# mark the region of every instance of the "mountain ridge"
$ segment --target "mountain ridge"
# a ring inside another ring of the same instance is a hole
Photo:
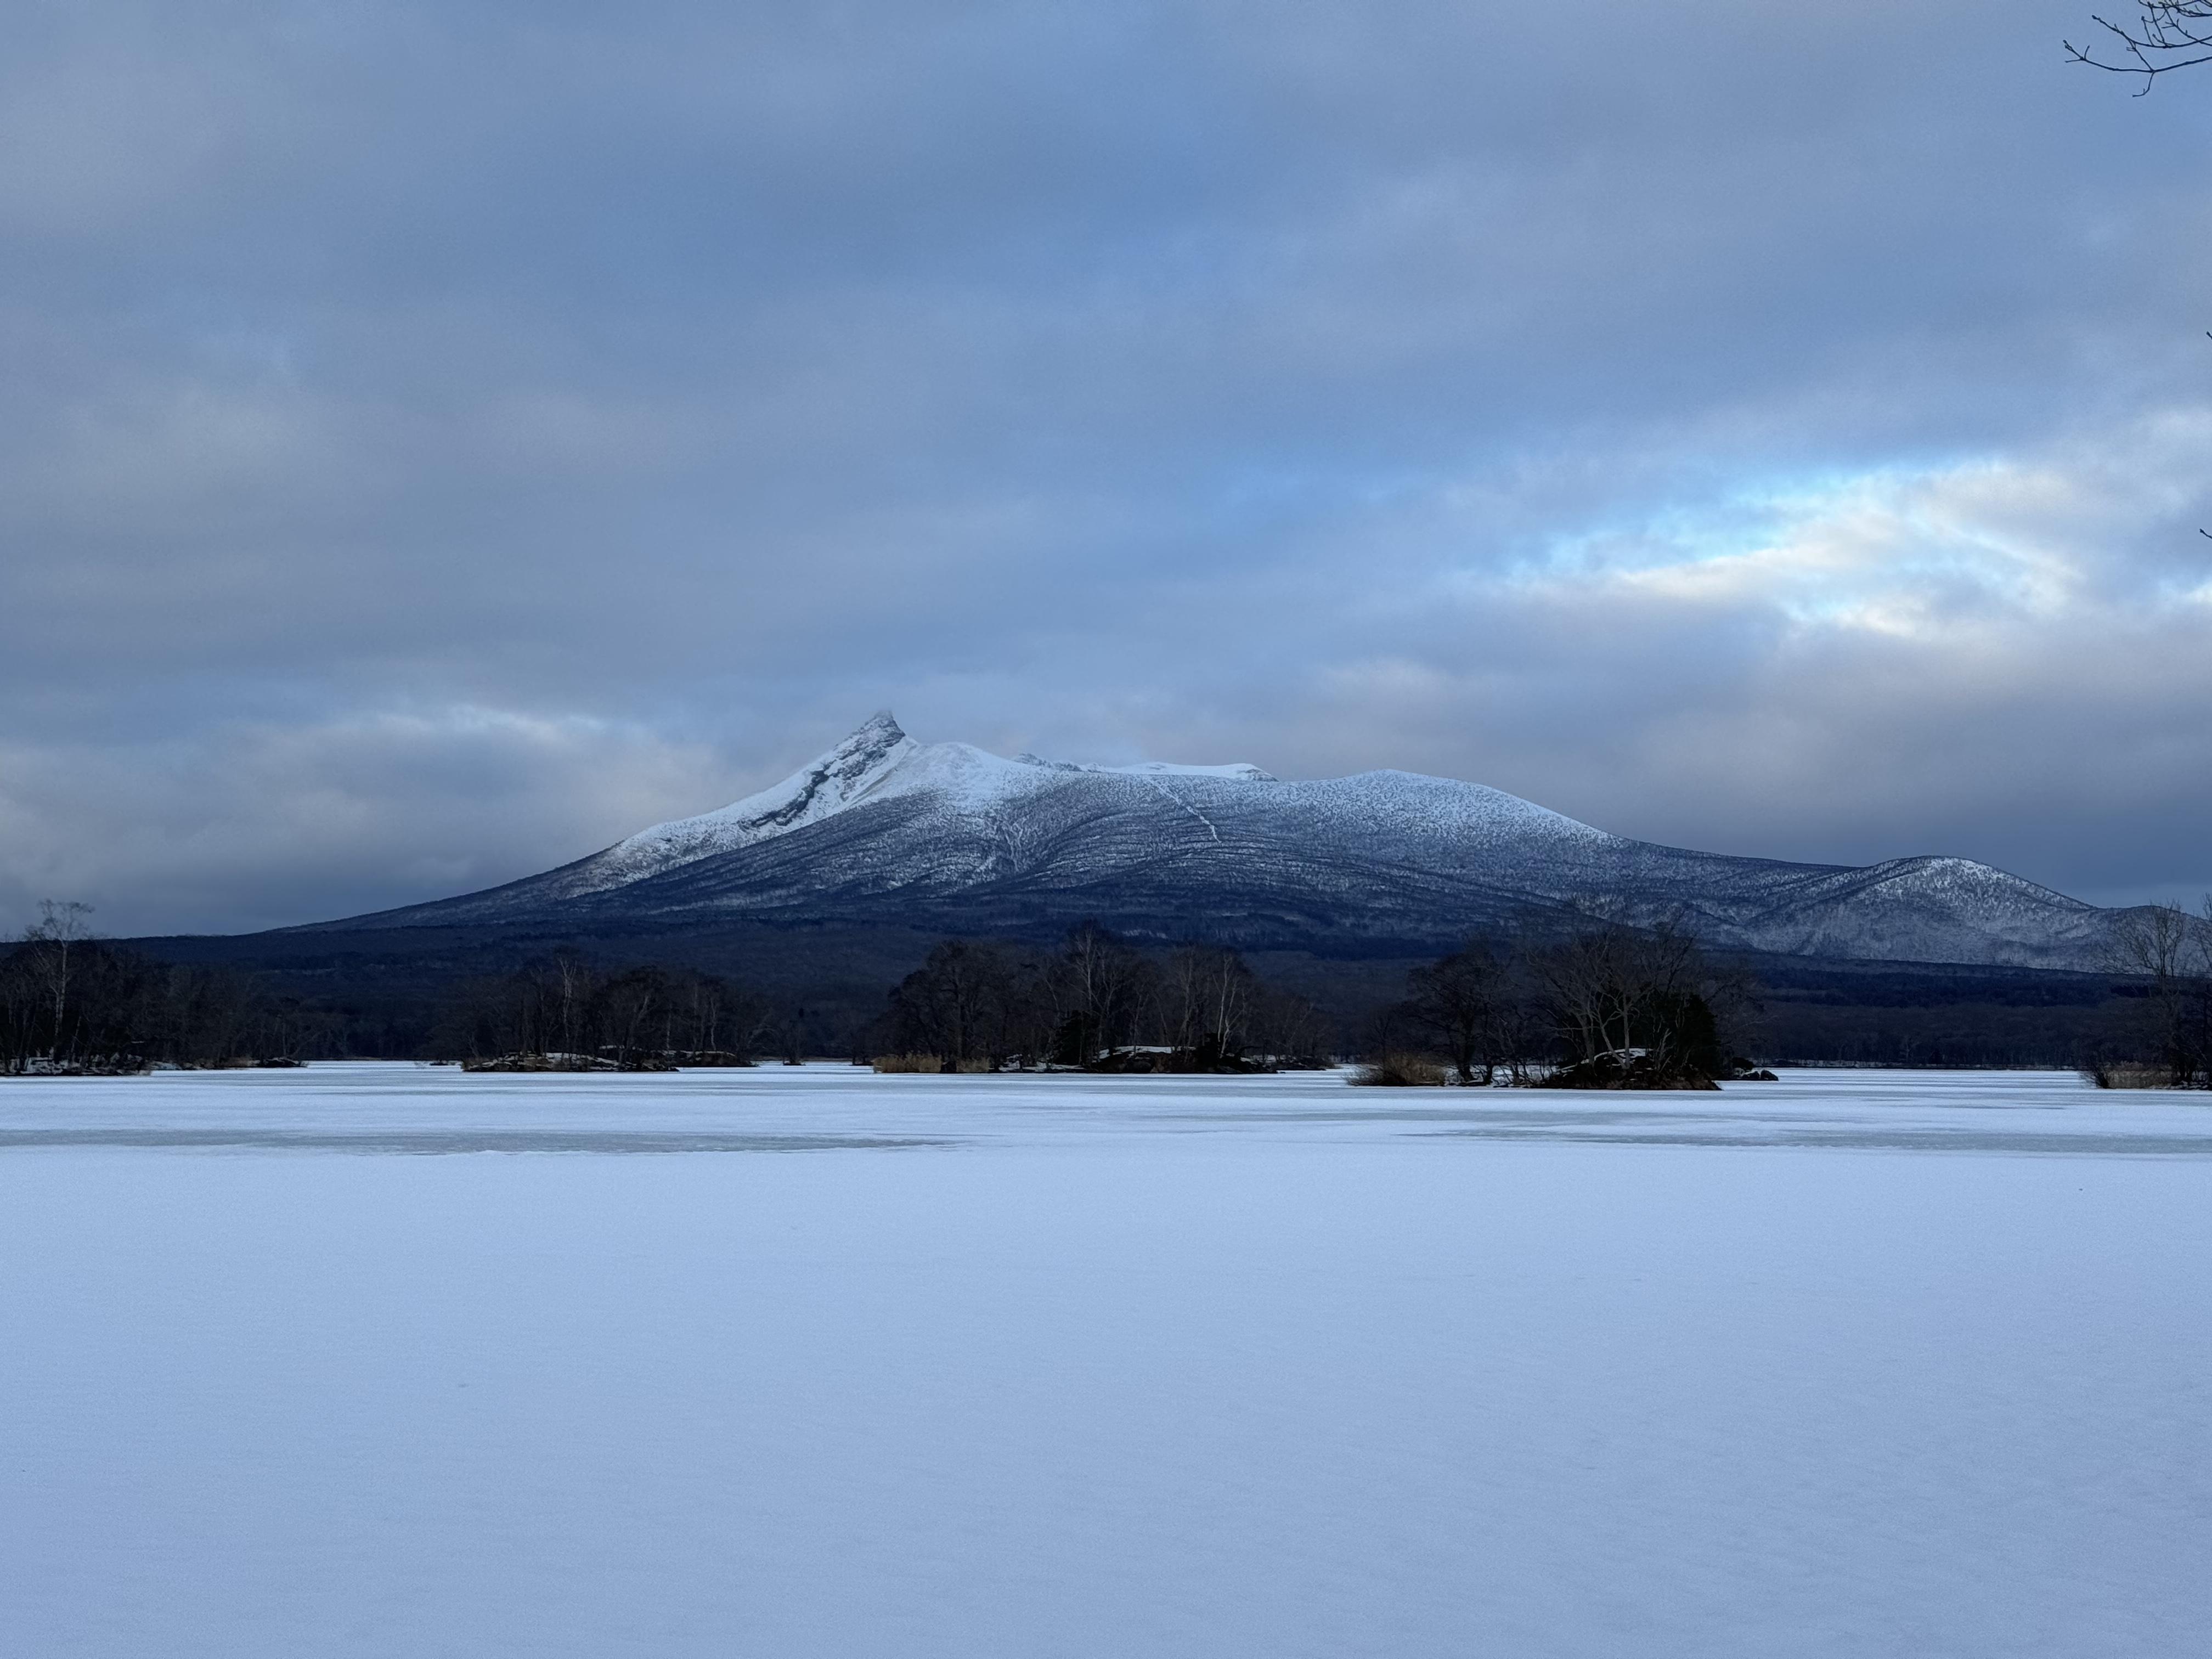
[[[1950,856],[1905,857],[1865,866],[1814,865],[1697,852],[1621,837],[1484,785],[1388,769],[1289,783],[1251,764],[1108,766],[997,755],[963,743],[919,744],[884,710],[781,782],[712,811],[653,825],[571,864],[488,890],[286,932],[486,925],[632,932],[729,920],[896,923],[957,933],[1040,933],[1091,916],[1139,939],[1205,938],[1247,946],[1443,945],[1483,927],[1566,920],[1584,902],[1607,899],[1634,915],[1678,915],[1714,945],[1806,956],[2096,969],[2120,916],[1982,863]]]

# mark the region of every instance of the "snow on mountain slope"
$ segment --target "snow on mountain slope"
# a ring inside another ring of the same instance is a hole
[[[1011,761],[963,743],[918,744],[902,731],[890,711],[880,711],[829,753],[773,787],[708,813],[649,827],[569,869],[566,891],[579,895],[628,884],[681,865],[736,850],[807,826],[866,800],[926,796],[942,811],[981,813],[1056,787],[1070,774],[1159,778],[1202,777],[1243,781],[1276,781],[1253,765],[1186,766],[1152,762],[1120,768],[1047,760],[1026,753]]]
[[[2094,966],[2114,916],[1989,866],[1955,858],[1906,858],[1862,869],[1732,857],[1632,842],[1486,786],[1387,769],[1326,781],[1285,782],[1250,764],[1103,766],[994,755],[964,743],[917,744],[884,712],[783,782],[714,811],[651,827],[577,863],[485,892],[327,925],[335,928],[502,924],[626,929],[697,926],[717,918],[884,923],[960,932],[1042,933],[1091,915],[1143,938],[1210,937],[1245,945],[1449,943],[1472,931],[1606,898],[1648,914],[1680,913],[1716,945],[1863,958]]]
[[[917,746],[887,711],[881,711],[823,757],[771,787],[706,814],[651,826],[572,868],[579,873],[570,890],[578,893],[600,890],[642,878],[678,864],[730,851],[822,819],[855,802]]]
[[[1120,766],[1047,759],[1025,752],[1015,757],[1020,764],[1056,770],[1148,776],[1206,776],[1246,781],[1274,782],[1280,781],[1258,767],[1246,763],[1213,765],[1147,762]]]

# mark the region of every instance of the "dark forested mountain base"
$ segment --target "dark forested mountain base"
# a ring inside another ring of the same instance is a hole
[[[584,935],[461,927],[136,939],[131,948],[161,960],[251,969],[273,994],[327,1016],[331,1050],[369,1057],[415,1058],[423,1051],[440,1012],[463,982],[507,973],[566,945],[612,970],[646,963],[719,975],[759,994],[800,1026],[808,1053],[848,1054],[884,1010],[891,990],[945,934],[903,928],[726,924],[710,928]],[[2107,975],[2017,968],[1856,962],[1748,953],[1736,957],[1759,987],[1749,1044],[1764,1059],[1906,1065],[2070,1066],[2124,1030],[2141,1000]],[[1368,1048],[1382,1012],[1405,997],[1407,971],[1431,959],[1421,954],[1347,955],[1279,950],[1247,951],[1248,964],[1267,983],[1311,999],[1335,1024],[1344,1051]]]
[[[1814,1062],[1967,1066],[2073,1066],[2130,1036],[2141,1012],[2139,987],[2115,983],[2112,975],[1947,965],[1810,962],[1792,958],[1764,958],[1752,964],[1761,987],[1757,1037],[1771,1058]]]

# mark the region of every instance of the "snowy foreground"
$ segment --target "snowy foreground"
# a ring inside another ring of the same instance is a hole
[[[2212,1590],[2212,1104],[2201,1097],[2100,1094],[2055,1075],[1810,1073],[1713,1094],[1645,1097],[1350,1090],[1336,1076],[1238,1079],[878,1077],[837,1066],[654,1076],[502,1077],[368,1065],[0,1085],[0,1647],[27,1657],[454,1656],[2183,1656],[2205,1651]]]

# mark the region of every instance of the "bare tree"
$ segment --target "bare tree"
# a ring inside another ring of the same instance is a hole
[[[597,977],[583,957],[572,949],[557,950],[548,967],[557,1012],[559,1052],[572,1054],[581,1049],[579,1034],[582,1010],[595,990]]]
[[[1620,905],[1601,903],[1579,906],[1588,921],[1568,937],[1530,952],[1529,972],[1542,993],[1570,1067],[1594,1061],[1611,1073],[1650,1079],[1626,1086],[1678,1086],[1674,1079],[1689,1079],[1692,1087],[1729,1071],[1731,1062],[1724,1023],[1733,1022],[1751,1002],[1749,981],[1740,970],[1720,969],[1709,961],[1681,915],[1638,918]]]
[[[999,946],[949,939],[933,946],[921,967],[906,977],[891,995],[897,1042],[901,1050],[935,1054],[955,1064],[982,1059],[996,1065],[1007,1057],[999,1043],[1008,1025],[1004,1015],[1012,988],[1012,974],[1006,953]]]
[[[1252,1014],[1252,1041],[1255,1049],[1279,1063],[1322,1066],[1338,1044],[1334,1022],[1309,997],[1262,983],[1256,988]]]
[[[1478,1066],[1483,1085],[1492,1083],[1498,1065],[1509,1062],[1505,1039],[1513,1027],[1507,1010],[1516,999],[1507,958],[1489,942],[1474,939],[1462,950],[1408,973],[1406,1012],[1414,1023],[1443,1045],[1462,1084],[1475,1083]]]
[[[79,901],[40,900],[40,920],[26,929],[23,941],[31,947],[30,970],[51,1004],[52,1027],[58,1048],[65,1029],[70,991],[75,971],[84,957],[82,947],[95,938],[90,922],[91,907]]]
[[[2201,921],[2177,903],[2155,904],[2128,914],[2112,936],[2109,959],[2113,970],[2145,981],[2147,1007],[2153,1028],[2148,1039],[2157,1062],[2177,1087],[2212,1084],[2212,896],[2207,896]]]
[[[2119,24],[2093,14],[2092,20],[2103,33],[2085,47],[2063,41],[2064,51],[2073,61],[2104,70],[2141,76],[2143,83],[2136,96],[2146,94],[2160,74],[2212,62],[2212,0],[2138,0],[2136,17]]]
[[[667,971],[649,964],[630,968],[606,980],[599,988],[591,1007],[599,1038],[599,1052],[626,1066],[638,1066],[663,1045],[651,1042],[661,1015],[671,1001],[671,980]]]
[[[1085,1065],[1123,1037],[1140,1017],[1150,976],[1150,966],[1121,939],[1093,921],[1085,920],[1071,930],[1054,963],[1053,983],[1056,1004],[1062,1012],[1054,1046],[1060,1060]]]
[[[1668,1001],[1692,992],[1702,963],[1695,937],[1677,916],[1638,924],[1617,905],[1583,905],[1586,923],[1568,938],[1531,954],[1532,970],[1555,1005],[1563,1032],[1575,1059],[1636,1048],[1639,1036],[1653,1036],[1647,1017]]]
[[[1170,959],[1163,990],[1165,1032],[1170,1046],[1184,1053],[1203,1067],[1241,1054],[1245,1043],[1255,988],[1252,973],[1235,951],[1215,945],[1189,945],[1176,950]]]

